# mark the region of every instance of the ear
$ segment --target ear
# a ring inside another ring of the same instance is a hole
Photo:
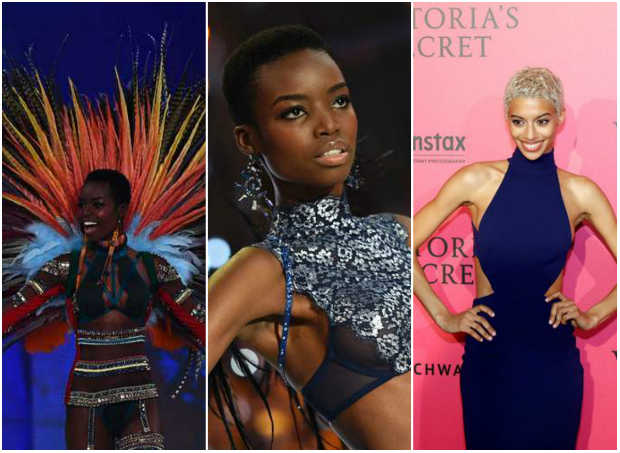
[[[234,127],[233,132],[236,144],[239,151],[246,155],[255,154],[257,151],[256,142],[257,134],[255,129],[252,125],[242,124]]]
[[[563,109],[558,116],[558,125],[562,125],[564,123],[565,117],[565,109]]]
[[[128,209],[128,205],[127,203],[123,203],[118,206],[118,212],[121,219],[125,220]]]

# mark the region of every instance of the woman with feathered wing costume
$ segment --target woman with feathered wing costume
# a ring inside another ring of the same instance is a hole
[[[168,93],[165,80],[164,34],[162,49],[150,80],[139,82],[136,63],[131,84],[125,88],[116,72],[116,98],[113,102],[104,97],[94,104],[80,96],[70,79],[71,105],[63,105],[52,80],[43,80],[37,72],[18,68],[3,73],[3,195],[4,199],[3,236],[3,334],[5,347],[24,337],[28,351],[49,351],[63,342],[68,327],[76,331],[76,357],[66,390],[68,448],[163,448],[155,402],[158,392],[150,377],[150,366],[144,352],[146,322],[153,345],[170,349],[185,345],[198,352],[204,352],[205,324],[204,267],[205,163],[205,116],[204,81],[192,85],[182,81],[174,93]],[[119,187],[128,182],[125,196]]]

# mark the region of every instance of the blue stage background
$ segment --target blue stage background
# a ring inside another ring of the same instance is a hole
[[[174,87],[187,64],[192,81],[205,77],[206,39],[205,4],[196,3],[4,3],[2,7],[3,69],[10,63],[28,65],[27,52],[41,73],[48,74],[55,67],[57,83],[64,95],[68,97],[68,76],[72,79],[81,94],[93,98],[102,93],[114,96],[114,66],[118,67],[121,78],[127,79],[131,73],[131,61],[138,48],[140,62],[153,61],[165,23],[168,31],[167,75],[169,87]],[[2,354],[2,449],[65,449],[64,431],[65,415],[63,400],[66,381],[75,351],[72,335],[68,335],[66,343],[52,353],[31,355],[25,352],[20,342]],[[153,362],[154,376],[160,390],[160,406],[162,425],[168,448],[183,449],[205,449],[205,377],[203,368],[198,380],[187,385],[179,400],[169,400],[168,395],[173,390],[187,356],[187,350],[171,354],[153,350],[149,354]]]

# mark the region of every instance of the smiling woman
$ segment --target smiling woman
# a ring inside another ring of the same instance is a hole
[[[573,329],[593,329],[616,312],[616,288],[587,311],[583,311],[562,293],[565,266],[576,230],[587,222],[595,228],[615,259],[617,251],[615,215],[606,197],[592,180],[555,167],[554,144],[565,118],[564,95],[561,81],[547,68],[526,68],[514,74],[506,87],[504,98],[505,120],[516,147],[511,157],[505,160],[475,163],[462,168],[449,178],[434,198],[416,213],[414,244],[416,252],[455,210],[468,207],[473,226],[476,296],[470,309],[453,314],[432,289],[416,256],[414,262],[415,293],[439,327],[448,332],[463,332],[467,334],[460,378],[465,437],[467,449],[574,449],[580,424],[584,375]]]
[[[31,330],[28,326],[57,320],[58,314],[48,300],[62,293],[66,293],[69,321],[76,330],[77,356],[71,371],[66,397],[67,410],[66,439],[68,448],[141,448],[164,449],[156,400],[158,393],[150,374],[150,366],[145,349],[145,325],[153,308],[169,311],[180,326],[180,335],[187,335],[189,343],[201,348],[204,343],[204,325],[197,314],[197,308],[176,271],[161,256],[137,251],[129,247],[124,222],[131,196],[130,184],[126,177],[114,170],[100,169],[88,174],[78,199],[77,219],[84,236],[84,243],[80,250],[61,255],[44,264],[10,300],[3,312],[3,334],[10,334],[21,329]],[[159,307],[153,307],[152,296],[156,296]]]
[[[323,39],[314,31],[302,26],[280,26],[257,33],[238,47],[226,63],[223,88],[235,123],[233,131],[238,149],[249,157],[244,184],[246,198],[265,199],[261,175],[263,171],[273,184],[274,206],[270,211],[271,226],[264,240],[241,249],[209,279],[209,354],[210,388],[217,414],[224,420],[227,412],[234,419],[245,447],[254,444],[244,427],[228,387],[221,359],[229,347],[239,345],[252,349],[280,373],[293,392],[300,391],[306,403],[303,412],[316,413],[351,448],[410,449],[410,382],[411,334],[409,218],[387,213],[358,218],[351,213],[346,193],[357,150],[357,119],[346,79]]]
[[[23,338],[28,352],[47,352],[64,343],[68,328],[75,332],[75,358],[68,375],[64,401],[66,406],[65,438],[68,449],[165,449],[158,399],[159,393],[147,353],[147,337],[156,346],[170,350],[188,347],[190,360],[182,383],[186,382],[192,361],[200,366],[205,343],[205,313],[203,300],[192,297],[191,277],[199,273],[202,262],[190,249],[202,243],[190,227],[199,229],[204,210],[205,182],[204,100],[201,83],[189,84],[167,95],[163,54],[154,62],[152,78],[138,79],[136,62],[132,82],[125,87],[117,73],[116,102],[103,98],[95,106],[86,99],[67,107],[52,91],[53,82],[19,68],[3,71],[3,100],[4,198],[10,202],[4,211],[4,257],[13,276],[4,280],[3,337],[5,348]],[[72,99],[81,99],[74,85],[70,84]],[[33,222],[21,229],[24,218]],[[160,44],[165,48],[165,31]]]
[[[78,201],[77,217],[83,232],[88,239],[94,241],[99,241],[112,238],[114,232],[118,225],[122,225],[130,202],[131,194],[129,181],[120,173],[110,170],[95,170],[87,176]]]

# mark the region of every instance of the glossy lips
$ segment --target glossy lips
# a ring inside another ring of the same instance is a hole
[[[315,159],[320,165],[332,167],[340,166],[346,164],[349,158],[349,148],[347,144],[342,141],[330,141],[322,148],[322,152],[315,157]]]

